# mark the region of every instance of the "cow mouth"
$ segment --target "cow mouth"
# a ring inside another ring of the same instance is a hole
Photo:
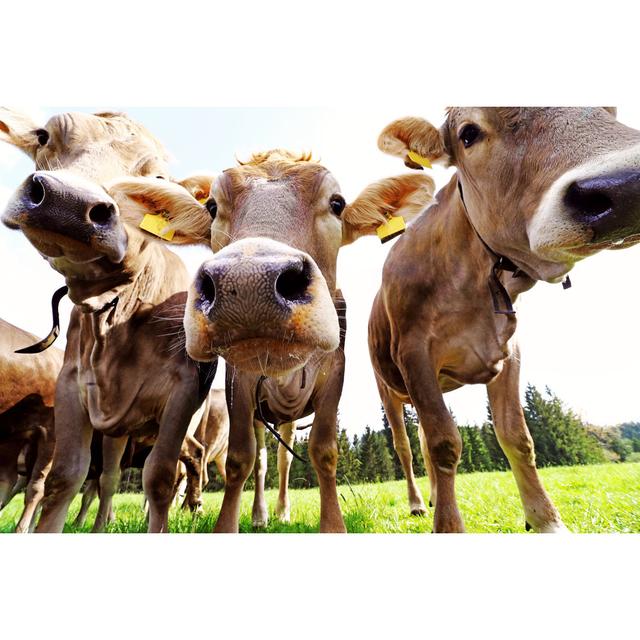
[[[257,373],[268,376],[281,375],[302,368],[309,360],[313,353],[319,349],[316,345],[301,342],[278,340],[271,338],[253,338],[238,341],[228,346],[216,349],[217,354],[224,358],[230,365],[240,370],[252,373]]]

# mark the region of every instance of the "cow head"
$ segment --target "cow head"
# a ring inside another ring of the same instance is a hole
[[[392,213],[410,219],[429,204],[434,190],[434,182],[428,176],[408,175],[382,180],[367,187],[354,202],[347,204],[334,177],[327,169],[310,158],[278,150],[254,155],[250,161],[225,171],[212,182],[208,200],[202,205],[192,198],[189,207],[184,189],[146,179],[122,183],[122,192],[143,207],[165,210],[175,232],[174,241],[209,243],[216,255],[202,265],[189,291],[185,317],[188,353],[195,360],[208,361],[220,355],[240,370],[277,375],[300,368],[316,355],[335,350],[339,346],[340,332],[333,298],[336,288],[336,262],[340,247],[376,230]]]
[[[24,115],[0,108],[0,139],[19,147],[35,161],[35,173],[29,175],[13,195],[2,217],[2,221],[11,228],[20,229],[52,267],[64,275],[69,286],[71,299],[89,310],[103,306],[119,287],[129,282],[140,267],[139,255],[148,238],[124,220],[117,204],[106,190],[106,185],[123,176],[168,176],[165,152],[158,141],[141,126],[122,114],[104,113],[94,115],[69,113],[54,116],[43,126],[38,126]]]
[[[440,161],[456,167],[470,218],[475,228],[494,251],[508,257],[534,278],[554,282],[560,280],[578,260],[604,249],[625,247],[640,240],[640,133],[616,121],[615,110],[608,108],[454,108],[449,110],[444,124],[439,130],[420,118],[404,118],[387,125],[377,142],[383,151],[402,157],[409,166],[416,167],[414,153],[431,161]]]

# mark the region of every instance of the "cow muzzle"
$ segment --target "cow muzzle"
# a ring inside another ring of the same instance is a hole
[[[593,234],[588,244],[621,244],[631,237],[640,233],[640,168],[628,169],[573,181],[569,184],[564,197],[564,203],[570,214],[578,223],[587,227]]]
[[[640,241],[640,144],[630,148],[601,157],[567,171],[552,184],[544,195],[527,228],[531,250],[536,258],[558,265],[558,269],[548,266],[541,270],[541,279],[552,280],[567,272],[575,262],[604,249],[615,249],[632,245]]]
[[[85,263],[104,257],[117,264],[123,260],[127,246],[127,234],[120,220],[117,205],[102,188],[90,181],[65,171],[38,171],[27,178],[13,195],[2,217],[4,224],[13,229],[20,229],[35,247],[48,258],[66,258],[74,262]]]
[[[190,290],[185,313],[185,324],[188,354],[196,360],[210,360],[217,355],[224,357],[230,364],[242,370],[277,376],[304,366],[314,354],[333,351],[339,345],[339,327],[336,311],[325,279],[311,256],[280,242],[259,238],[249,238],[231,244],[202,265]]]

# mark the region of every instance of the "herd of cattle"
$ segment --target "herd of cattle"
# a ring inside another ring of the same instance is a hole
[[[401,118],[385,128],[377,141],[381,150],[401,158],[412,172],[373,183],[347,204],[332,173],[309,157],[280,150],[261,152],[216,176],[198,175],[179,182],[170,177],[165,150],[148,131],[121,113],[60,114],[40,127],[23,114],[0,108],[0,139],[18,147],[35,161],[35,169],[14,192],[1,218],[6,226],[20,231],[65,281],[73,306],[64,354],[50,345],[58,328],[44,341],[0,319],[0,509],[24,488],[25,504],[16,531],[62,532],[71,501],[85,484],[79,524],[96,494],[101,501],[93,530],[101,531],[112,517],[112,499],[124,468],[141,466],[150,532],[167,531],[170,504],[184,493],[184,506],[199,511],[209,462],[215,462],[226,484],[215,531],[237,532],[242,489],[250,473],[255,470],[254,526],[265,526],[269,515],[264,497],[265,427],[273,424],[280,433],[278,518],[291,518],[287,486],[296,421],[313,414],[308,451],[320,485],[320,531],[345,532],[336,486],[338,409],[345,368],[346,303],[335,282],[338,250],[365,235],[377,235],[384,241],[405,231],[389,253],[369,322],[370,355],[382,401],[407,480],[411,514],[427,513],[412,470],[412,455],[403,419],[403,403],[413,403],[420,420],[420,441],[429,476],[435,532],[464,531],[453,488],[462,442],[442,394],[466,384],[486,384],[497,438],[508,459],[521,496],[527,526],[543,533],[566,530],[538,476],[532,442],[520,405],[514,300],[538,281],[569,283],[567,275],[576,261],[604,249],[626,247],[640,240],[640,132],[620,124],[612,108],[453,108],[439,130],[421,118]],[[192,281],[169,244],[205,244],[213,252]],[[435,195],[434,180],[420,171],[435,161],[457,168],[449,183]],[[225,390],[210,390],[220,356],[227,362]]]

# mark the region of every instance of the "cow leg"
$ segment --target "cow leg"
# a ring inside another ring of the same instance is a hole
[[[434,532],[464,532],[464,526],[457,504],[455,493],[455,476],[461,453],[461,438],[456,425],[445,404],[438,382],[437,375],[433,368],[422,335],[414,338],[409,337],[399,345],[397,365],[402,375],[413,404],[417,411],[428,451],[428,455],[433,471],[433,477],[437,490],[434,518]]]
[[[276,514],[281,522],[286,523],[290,522],[289,478],[290,470],[293,458],[292,454],[288,451],[280,444],[278,447],[277,460],[279,480],[279,490],[276,508]],[[290,447],[293,448],[295,437],[295,423],[291,422],[280,426],[279,431],[283,441]]]
[[[187,490],[187,469],[184,463],[180,460],[177,465],[176,474],[174,485],[174,495],[171,503],[171,507],[177,506],[183,499],[182,509],[186,508],[187,503],[185,498]]]
[[[226,461],[227,455],[226,450],[224,453],[218,456],[215,460],[216,468],[224,484],[226,484]]]
[[[435,479],[435,471],[431,462],[428,448],[422,427],[418,424],[418,433],[421,451],[424,459],[430,484],[430,493],[429,506],[432,507],[436,504],[437,494],[437,489]]]
[[[122,460],[128,440],[128,434],[120,437],[104,437],[102,449],[103,465],[102,472],[99,479],[99,486],[100,496],[98,512],[91,532],[102,532],[107,524],[112,521],[113,514],[112,507],[113,497],[118,488],[121,476],[121,464]]]
[[[241,496],[244,485],[254,465],[256,453],[256,439],[253,430],[254,399],[256,380],[252,383],[243,376],[237,375],[235,371],[227,366],[227,394],[232,386],[233,402],[228,402],[230,422],[228,451],[226,461],[226,482],[222,505],[214,531],[222,533],[238,533]]]
[[[18,456],[22,448],[21,442],[15,441],[9,441],[4,443],[0,447],[0,510],[8,504],[15,494],[13,490],[18,481]]]
[[[413,459],[410,443],[405,426],[402,401],[376,376],[379,391],[384,410],[391,428],[394,448],[401,463],[407,482],[409,506],[411,515],[424,515],[427,511],[420,491],[417,485],[412,465]]]
[[[254,472],[255,487],[252,511],[252,525],[257,528],[263,528],[267,526],[269,519],[268,510],[265,497],[265,481],[267,469],[267,452],[265,438],[265,427],[260,421],[254,421],[254,430],[257,450],[255,459]]]
[[[335,362],[332,370],[313,402],[315,415],[310,435],[308,448],[310,457],[318,478],[320,493],[320,532],[344,533],[346,529],[339,504],[337,491],[336,478],[338,453],[337,438],[337,413],[344,377],[344,352],[340,350],[335,352]]]
[[[25,489],[28,483],[29,478],[24,475],[18,475],[17,481],[15,483],[9,495],[6,500],[6,504],[8,504],[12,501],[14,497]],[[2,508],[0,506],[0,511]]]
[[[512,354],[505,362],[501,372],[487,387],[488,395],[497,439],[508,460],[516,481],[525,513],[526,522],[538,532],[558,532],[567,531],[555,506],[544,489],[536,468],[534,444],[528,429],[520,402],[519,387],[519,350],[516,345]]]
[[[169,397],[159,425],[158,436],[151,452],[145,462],[143,470],[143,483],[144,491],[149,503],[149,532],[168,532],[168,513],[173,494],[177,464],[184,439],[192,417],[196,409],[194,399],[196,393],[193,387],[193,381],[189,380],[187,384],[176,384]]]
[[[194,513],[202,513],[202,469],[204,457],[204,446],[188,434],[182,448],[188,452],[181,459],[186,468],[186,495],[181,508],[188,509]]]
[[[55,418],[56,442],[51,470],[45,481],[45,494],[41,502],[42,512],[35,532],[62,532],[68,510],[71,502],[80,489],[88,473],[91,457],[91,442],[93,431],[87,414],[80,401],[80,393],[72,375],[66,374],[63,368],[56,385]]]
[[[96,477],[95,479],[87,480],[85,486],[82,496],[81,507],[73,523],[73,527],[80,528],[84,526],[88,513],[90,507],[94,500],[98,495],[99,480]]]
[[[51,428],[47,430],[47,435],[40,437],[37,444],[37,454],[29,480],[25,492],[25,504],[23,512],[19,521],[16,527],[16,533],[22,533],[32,531],[35,520],[36,511],[44,495],[45,481],[51,468],[52,464],[55,442],[51,436],[53,429]],[[53,415],[50,415],[50,421],[53,422]]]

